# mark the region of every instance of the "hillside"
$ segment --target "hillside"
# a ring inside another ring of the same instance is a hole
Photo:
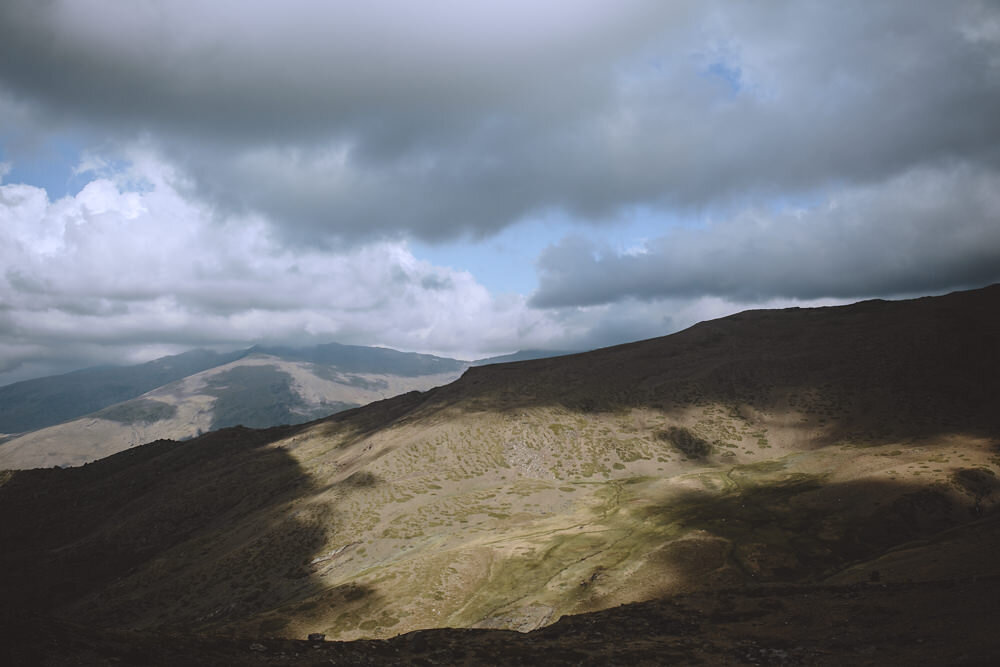
[[[256,428],[302,423],[407,391],[428,389],[454,380],[468,364],[456,360],[379,348],[330,344],[307,348],[254,348],[226,355],[198,351],[137,366],[99,369],[12,385],[1,390],[18,397],[9,413],[42,427],[0,441],[0,470],[81,465],[137,445],[159,439],[187,439],[208,431],[238,425]],[[82,404],[100,408],[81,417],[60,423],[68,409],[47,410],[49,402],[61,407],[89,392],[90,398]],[[175,379],[142,393],[134,392],[166,377]],[[136,397],[121,402],[107,401],[128,394]],[[8,424],[22,423],[12,418]]]
[[[0,565],[8,608],[88,624],[102,631],[297,638],[319,631],[334,639],[385,638],[422,628],[537,630],[525,638],[563,640],[587,626],[595,652],[625,650],[610,640],[639,617],[666,619],[648,631],[649,650],[679,649],[713,662],[713,641],[735,662],[760,661],[807,646],[796,660],[837,664],[833,650],[886,663],[879,642],[897,655],[912,655],[916,633],[932,631],[930,608],[952,611],[965,622],[921,649],[945,662],[989,654],[977,620],[997,591],[997,504],[1000,500],[1000,286],[970,292],[899,302],[876,301],[835,308],[752,311],[701,324],[671,336],[576,355],[471,368],[457,381],[423,393],[412,392],[308,424],[267,430],[226,429],[184,442],[154,442],[77,469],[7,472],[0,487],[0,543],[7,545]],[[644,601],[655,608],[616,607]]]
[[[143,364],[128,366],[101,366],[59,375],[23,381],[0,387],[0,434],[14,434],[32,431],[86,415],[111,405],[134,398],[154,389],[207,369],[228,363],[241,357],[245,353],[220,354],[205,350],[195,350],[182,354],[165,357]]]

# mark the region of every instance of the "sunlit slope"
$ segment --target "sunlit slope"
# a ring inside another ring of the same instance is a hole
[[[390,636],[416,628],[445,626],[531,629],[571,614],[693,590],[740,586],[753,582],[899,581],[985,574],[997,565],[974,557],[970,530],[993,519],[1000,492],[1000,367],[995,341],[1000,339],[1000,289],[994,288],[906,302],[869,302],[841,308],[750,312],[702,324],[673,336],[566,357],[471,369],[449,386],[375,403],[309,426],[267,432],[223,431],[180,445],[142,447],[82,469],[14,474],[0,489],[0,511],[42,517],[59,497],[40,490],[72,487],[79,508],[63,509],[56,526],[9,524],[3,538],[25,546],[3,569],[28,561],[41,572],[60,571],[54,590],[19,593],[66,615],[106,625],[293,636],[319,631],[337,639]],[[121,497],[107,517],[69,518],[112,486]],[[107,549],[123,564],[119,571],[87,579],[86,563],[107,561]],[[157,479],[130,495],[110,480]]]

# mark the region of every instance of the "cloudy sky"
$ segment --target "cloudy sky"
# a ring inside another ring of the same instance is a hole
[[[994,0],[765,0],[758,2],[606,0],[369,0],[365,2],[138,0],[4,0],[0,5],[0,384],[101,362],[136,362],[193,348],[338,341],[473,358],[528,348],[585,348],[662,335],[704,319],[754,307],[825,304],[946,292],[1000,281],[1000,4]]]

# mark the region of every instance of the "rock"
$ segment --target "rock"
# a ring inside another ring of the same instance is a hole
[[[252,643],[249,648],[253,651],[262,652],[267,650],[265,646],[259,643]]]
[[[309,641],[325,641],[325,634],[321,633],[311,633],[307,636]]]

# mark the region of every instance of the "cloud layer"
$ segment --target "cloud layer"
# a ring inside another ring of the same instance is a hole
[[[740,307],[938,292],[1000,280],[1000,6],[990,0],[790,1],[736,3],[712,0],[538,1],[477,2],[376,0],[367,3],[62,0],[0,2],[0,158],[8,163],[0,195],[0,375],[51,359],[127,360],[193,345],[340,340],[470,356],[525,347],[600,345],[657,334]],[[414,256],[414,242],[476,244],[502,231],[557,218],[574,229],[570,235],[524,241],[539,262],[535,294],[497,296],[476,279],[474,266],[440,267]],[[19,163],[80,148],[70,197],[58,199],[17,175]],[[643,237],[618,246],[611,239],[638,217],[646,220]]]
[[[483,350],[504,350],[516,343],[518,324],[524,331],[533,325],[522,299],[496,300],[466,272],[435,267],[414,258],[403,242],[384,242],[336,251],[283,249],[269,238],[268,226],[253,218],[221,217],[181,196],[170,172],[157,163],[146,163],[115,179],[95,178],[78,195],[50,203],[44,190],[29,185],[0,185],[0,294],[3,300],[0,318],[2,372],[39,356],[39,351],[61,350],[66,357],[120,354],[120,346],[132,347],[139,356],[144,346],[240,345],[264,341],[307,344],[332,340],[469,354]],[[123,184],[142,182],[141,191],[123,189]],[[535,341],[554,332],[541,330]]]
[[[539,261],[541,283],[531,302],[540,308],[609,303],[628,297],[646,300],[714,295],[740,303],[752,303],[771,298],[812,299],[832,297],[844,299],[924,293],[981,286],[1000,280],[1000,173],[964,167],[940,170],[916,170],[877,185],[849,188],[808,207],[787,207],[780,211],[748,208],[729,218],[695,229],[679,229],[623,253],[574,237],[546,249]]]
[[[70,114],[103,129],[146,134],[217,203],[270,215],[295,238],[369,238],[397,232],[428,239],[487,234],[534,213],[557,207],[585,219],[608,222],[630,206],[701,206],[760,195],[785,195],[841,183],[880,182],[900,172],[955,160],[997,166],[1000,107],[997,6],[987,2],[804,2],[742,3],[580,2],[457,3],[434,0],[419,5],[382,0],[357,8],[335,3],[112,3],[107,0],[35,2],[14,0],[0,14],[0,79],[10,93],[55,117]]]

